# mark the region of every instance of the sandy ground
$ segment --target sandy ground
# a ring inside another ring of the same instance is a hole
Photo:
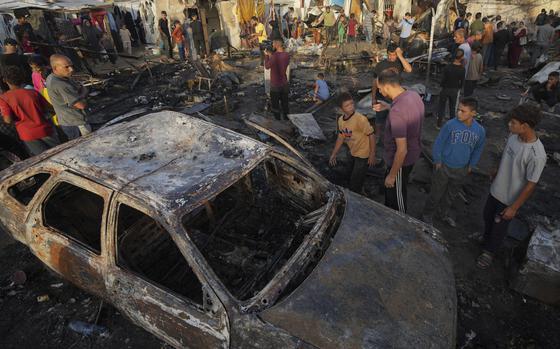
[[[479,170],[466,180],[464,187],[466,201],[460,200],[455,207],[458,227],[452,228],[437,220],[435,224],[443,233],[446,239],[456,278],[458,309],[457,348],[560,348],[560,309],[547,305],[511,290],[509,286],[509,273],[516,261],[510,256],[523,245],[512,240],[507,243],[495,264],[488,271],[479,271],[473,262],[480,251],[478,240],[482,231],[482,208],[486,199],[490,182],[486,175],[499,159],[507,132],[505,113],[516,104],[521,90],[514,82],[526,79],[521,69],[513,71],[505,69],[494,74],[502,79],[496,84],[478,88],[475,94],[480,100],[488,141]],[[97,315],[100,301],[49,273],[26,248],[4,235],[0,235],[0,286],[7,285],[12,274],[19,269],[25,271],[28,280],[23,285],[0,290],[0,348],[161,348],[167,346],[148,333],[132,324],[109,305],[103,306],[98,323],[110,329],[108,338],[80,336],[67,328],[71,320],[93,321]],[[242,122],[240,118],[254,112],[263,113],[265,101],[262,83],[262,71],[256,66],[256,60],[245,60],[246,67],[240,89],[245,95],[235,97],[238,108],[228,115],[209,115],[216,123],[255,136]],[[300,143],[299,148],[324,176],[335,183],[343,186],[347,185],[347,171],[343,157],[335,169],[328,166],[328,157],[334,143],[336,111],[334,104],[329,104],[314,115],[328,140],[322,143]],[[519,214],[519,223],[532,222],[539,215],[550,216],[557,215],[560,199],[556,178],[560,175],[559,165],[550,159],[535,195]],[[409,214],[418,218],[430,187],[431,164],[423,158],[416,166],[409,191]],[[370,86],[371,76],[367,71],[350,76],[327,74],[327,80],[338,88],[346,88],[354,92],[361,88]],[[545,118],[539,128],[539,132],[548,152],[559,151],[559,119]],[[382,167],[371,170],[366,182],[365,191],[370,198],[382,202]],[[295,69],[292,81],[302,95],[306,83],[311,83],[317,71],[313,69]],[[436,134],[434,117],[426,117],[422,140],[428,152]],[[304,111],[310,105],[300,101],[295,94],[291,104],[292,112]],[[410,82],[423,80],[423,76],[413,74],[405,79]],[[510,96],[512,101],[501,101],[495,97],[498,93]],[[164,72],[171,74],[181,67],[166,66]],[[428,114],[435,107],[436,97],[427,107]],[[119,105],[110,115],[130,107]],[[38,302],[37,296],[48,295],[48,301]],[[103,101],[109,101],[111,96],[105,96]]]

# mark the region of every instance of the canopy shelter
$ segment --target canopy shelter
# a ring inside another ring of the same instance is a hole
[[[95,8],[112,6],[112,4],[106,3],[102,0],[59,0],[54,2],[43,0],[5,0],[0,3],[0,12],[5,12],[25,8],[32,8],[50,10],[79,11],[88,8]]]

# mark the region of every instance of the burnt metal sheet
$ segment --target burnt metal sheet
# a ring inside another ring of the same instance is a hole
[[[187,115],[170,111],[163,111],[141,117],[133,121],[99,130],[86,140],[53,156],[50,160],[65,166],[72,170],[115,189],[143,199],[154,204],[156,209],[167,212],[199,204],[199,200],[213,192],[227,186],[262,160],[271,151],[269,147],[248,137]]]
[[[343,220],[329,248],[313,272],[295,291],[280,303],[262,312],[262,318],[315,346],[323,348],[382,348],[386,347],[409,348],[450,348],[454,346],[456,322],[456,298],[453,272],[444,248],[424,232],[424,225],[413,219],[345,190],[347,204]]]
[[[302,137],[314,139],[319,140],[327,140],[323,133],[321,129],[311,113],[303,113],[301,114],[288,114],[287,117],[297,128]]]

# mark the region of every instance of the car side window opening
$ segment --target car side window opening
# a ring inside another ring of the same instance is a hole
[[[124,204],[120,204],[118,210],[117,241],[117,266],[135,273],[155,284],[160,285],[184,297],[198,305],[203,305],[203,294],[202,285],[165,228],[152,218],[141,212]]]
[[[66,182],[60,182],[52,191],[47,198],[43,205],[44,219],[45,226],[53,228],[62,234],[82,244],[89,249],[100,255],[101,247],[101,229],[104,206],[104,201],[102,197],[92,192]]]
[[[25,206],[33,199],[35,195],[45,182],[52,176],[48,173],[38,173],[22,180],[8,188],[8,194]]]
[[[247,175],[211,200],[183,217],[182,223],[192,240],[220,279],[232,294],[239,300],[247,300],[264,288],[291,257],[318,220],[328,201],[324,189],[314,181],[292,167],[280,161],[267,160],[259,165]]]

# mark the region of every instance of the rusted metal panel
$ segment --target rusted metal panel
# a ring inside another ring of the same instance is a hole
[[[346,190],[347,203],[344,218],[328,250],[310,276],[290,295],[280,303],[262,313],[263,318],[314,345],[323,348],[370,348],[385,347],[450,348],[454,346],[456,318],[456,298],[453,272],[449,261],[441,246],[423,231],[424,225],[412,219]]]

